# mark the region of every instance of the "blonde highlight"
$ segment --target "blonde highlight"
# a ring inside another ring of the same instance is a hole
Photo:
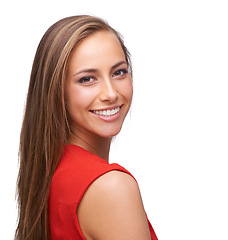
[[[81,41],[97,31],[110,31],[116,35],[125,54],[126,60],[131,71],[130,55],[126,48],[120,35],[103,20],[99,18],[85,15],[80,15],[67,18],[61,20],[52,25],[43,36],[37,49],[32,68],[23,121],[20,138],[19,156],[20,166],[17,184],[17,191],[19,214],[17,229],[15,235],[15,240],[49,240],[48,200],[49,196],[49,191],[52,177],[64,151],[64,146],[67,142],[68,137],[70,133],[70,127],[68,114],[65,102],[64,90],[64,86],[70,57],[73,50]]]

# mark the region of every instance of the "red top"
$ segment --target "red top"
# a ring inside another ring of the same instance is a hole
[[[97,178],[106,173],[113,170],[118,170],[131,175],[126,169],[117,164],[110,164],[103,159],[80,147],[75,145],[67,145],[63,156],[54,174],[51,184],[49,200],[49,211],[50,235],[52,240],[86,240],[80,228],[76,212],[79,204],[84,194],[88,188]],[[152,240],[157,240],[155,233],[148,219],[149,228]]]

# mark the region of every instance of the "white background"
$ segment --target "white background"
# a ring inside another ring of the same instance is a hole
[[[0,101],[1,106],[0,139],[1,154],[0,181],[1,196],[0,201],[0,239],[13,239],[17,215],[15,197],[15,190],[18,167],[17,153],[24,106],[32,62],[38,43],[48,27],[61,18],[79,14],[91,14],[104,18],[124,36],[125,42],[132,55],[134,71],[134,99],[130,116],[126,120],[123,130],[114,142],[111,152],[111,162],[117,162],[127,168],[138,180],[148,216],[160,240],[228,240],[228,109],[228,13],[227,0],[197,0],[185,1],[181,0],[133,1],[82,0],[78,1],[67,0],[13,1],[1,2],[0,11],[0,70],[1,74]]]

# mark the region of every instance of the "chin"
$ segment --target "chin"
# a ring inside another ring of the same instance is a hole
[[[114,137],[119,134],[119,133],[121,130],[121,128],[119,129],[108,131],[103,131],[99,133],[96,133],[101,137],[106,138],[110,138]]]

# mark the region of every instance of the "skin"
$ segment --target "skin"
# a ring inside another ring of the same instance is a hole
[[[108,161],[111,141],[112,137],[118,134],[131,105],[133,91],[132,82],[128,69],[124,53],[115,35],[106,31],[100,31],[85,39],[74,49],[70,59],[65,88],[66,103],[71,119],[72,134],[69,139],[69,143],[78,145]],[[150,239],[149,229],[139,189],[137,183],[132,177],[125,173],[117,171],[112,171],[98,178],[88,189],[82,199],[77,210],[78,217],[81,229],[86,239],[107,240],[138,239],[145,240]],[[115,116],[108,118],[99,116],[93,111],[99,111],[116,109],[120,106],[120,111]]]
[[[124,120],[130,107],[133,92],[132,81],[130,75],[127,71],[128,67],[126,62],[124,53],[116,37],[112,33],[102,31],[94,34],[80,43],[74,51],[70,59],[66,83],[65,90],[66,100],[72,120],[71,127],[74,133],[69,140],[69,142],[80,146],[107,160],[112,137],[118,134],[121,129]],[[120,116],[117,120],[110,122],[104,121],[92,114],[90,110],[101,110],[116,106],[121,106],[121,112]]]

